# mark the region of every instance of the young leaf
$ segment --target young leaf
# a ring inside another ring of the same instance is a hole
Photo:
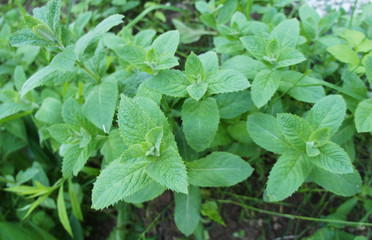
[[[60,71],[72,71],[75,63],[76,58],[73,45],[66,47],[62,52],[55,56],[50,64],[52,66],[56,69]]]
[[[372,130],[372,99],[365,99],[359,103],[355,113],[355,125],[357,129],[358,132],[371,132]]]
[[[182,72],[177,70],[165,70],[156,75],[148,81],[148,87],[157,91],[163,94],[164,94],[175,97],[183,97],[187,96],[187,92],[186,87],[191,84],[190,83]]]
[[[213,73],[209,75],[205,81],[208,85],[208,93],[213,94],[232,92],[239,91],[246,89],[251,86],[250,85],[250,84],[246,78],[242,74],[237,71],[228,69],[224,69]]]
[[[295,48],[297,44],[298,39],[300,30],[299,23],[296,19],[289,19],[291,20],[286,20],[282,22],[274,28],[270,36],[271,40],[272,39],[276,38],[278,41],[280,45],[281,49],[288,48]]]
[[[218,70],[218,58],[216,53],[212,51],[208,51],[208,52],[202,54],[198,56],[203,65],[206,72],[206,73],[210,73]]]
[[[92,89],[87,97],[82,109],[84,113],[88,120],[89,120],[99,128],[107,133],[111,131],[110,130],[116,108],[118,93],[117,86],[115,82],[103,82],[96,86]]]
[[[197,151],[202,151],[206,149],[210,144],[213,140],[217,130],[219,121],[219,114],[217,104],[214,98],[207,98],[203,100],[199,101],[189,98],[184,103],[182,107],[182,118],[183,130],[185,134],[187,141],[192,148]]]
[[[311,165],[306,156],[302,153],[292,150],[291,151],[285,152],[278,160],[270,172],[267,184],[267,193],[270,201],[280,201],[285,199],[290,196],[300,187],[307,177],[311,170]]]
[[[338,195],[346,197],[352,196],[356,194],[361,192],[362,180],[358,172],[354,168],[353,173],[345,174],[336,174],[325,170],[317,166],[313,166],[313,170],[311,172],[309,176],[315,183],[328,190]]]
[[[186,163],[188,175],[188,179],[189,183],[196,186],[205,187],[226,187],[231,186],[243,181],[251,175],[253,171],[253,169],[249,164],[239,157],[233,154],[225,152],[213,152],[213,153],[204,158],[194,161]]]
[[[309,140],[310,141],[314,142],[314,143],[317,147],[321,147],[322,146],[328,142],[330,138],[330,131],[328,127],[324,127],[326,128],[317,129],[319,130],[313,132],[310,137]]]
[[[261,113],[255,113],[248,116],[247,127],[250,136],[255,143],[269,151],[276,153],[281,154],[292,148],[284,137],[280,130],[278,126],[277,120],[272,116],[267,114]]]
[[[198,56],[192,52],[191,53],[187,58],[185,66],[185,69],[186,75],[190,82],[196,83],[198,84],[202,82],[206,77],[206,72],[202,63]]]
[[[170,189],[174,191],[183,193],[187,194],[187,190],[188,184],[187,179],[186,168],[182,160],[177,151],[173,148],[169,147],[161,153],[160,157],[148,164],[145,169],[146,173],[156,181],[160,184],[165,186]]]
[[[251,93],[252,95],[252,99],[255,105],[259,108],[265,105],[271,98],[274,94],[278,88],[281,80],[281,72],[277,71],[265,70],[263,70],[257,74],[252,84]]]
[[[145,168],[149,162],[139,158],[132,162],[126,162],[124,163],[119,160],[112,162],[109,166],[102,170],[95,183],[93,188],[92,195],[92,204],[93,208],[97,209],[101,209],[107,207],[116,203],[117,202],[143,188],[153,180],[145,173]]]
[[[128,146],[135,144],[141,143],[146,141],[145,137],[148,132],[152,130],[155,126],[154,124],[144,110],[133,100],[129,98],[124,95],[121,95],[121,99],[118,112],[118,124],[123,138],[125,142]]]
[[[307,122],[303,119],[295,115],[290,114],[286,113],[282,113],[277,115],[278,126],[280,130],[291,145],[297,149],[301,151],[305,151],[306,143],[309,139],[312,132],[312,128],[308,122]]]
[[[181,193],[175,193],[174,198],[175,196],[175,211],[174,216],[177,227],[181,232],[187,236],[194,232],[196,228],[200,218],[200,213],[201,197],[199,188],[191,186],[188,195]]]
[[[312,108],[307,115],[306,119],[313,127],[314,131],[321,128],[329,127],[330,131],[330,135],[331,137],[336,133],[338,129],[341,125],[344,119],[346,110],[346,105],[344,99],[339,95],[328,95],[317,102]]]
[[[187,91],[190,96],[191,97],[196,100],[199,101],[204,95],[207,90],[208,86],[208,84],[206,83],[201,83],[199,84],[192,84],[187,87]]]
[[[334,143],[330,142],[328,142],[328,143],[320,147],[319,148],[320,153],[318,156],[309,158],[310,159],[312,163],[325,170],[336,174],[343,174],[352,173],[353,171],[353,167],[351,163],[350,157],[347,154],[341,147]]]
[[[60,221],[67,232],[72,236],[73,236],[71,226],[68,218],[63,194],[64,194],[63,185],[64,184],[62,184],[59,189],[58,197],[57,200],[57,204],[58,214]]]
[[[46,40],[47,41],[53,42],[55,41],[55,37],[53,32],[47,25],[43,24],[38,24],[40,25],[37,25],[32,28],[32,32],[37,36],[42,39]]]

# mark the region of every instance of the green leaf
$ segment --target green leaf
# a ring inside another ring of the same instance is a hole
[[[328,127],[324,127],[326,128],[321,128],[313,132],[308,140],[314,142],[314,144],[318,147],[320,147],[327,143],[329,143],[328,142],[330,138],[330,131]]]
[[[208,93],[213,94],[232,92],[239,91],[246,89],[251,86],[250,85],[250,84],[246,78],[242,74],[237,71],[229,69],[224,69],[215,72],[209,75],[205,81],[208,85]]]
[[[98,85],[94,87],[86,98],[86,100],[82,108],[83,112],[87,119],[91,121],[94,125],[101,129],[106,133],[110,132],[110,130],[115,112],[116,108],[117,101],[118,95],[118,91],[117,86],[115,82],[103,82]]]
[[[185,69],[186,75],[190,82],[196,83],[198,84],[202,82],[206,77],[206,72],[202,63],[198,56],[192,52],[189,55],[186,60]]]
[[[70,97],[63,103],[62,110],[62,117],[65,123],[67,123],[78,126],[84,126],[85,124],[85,118],[84,116],[80,105],[74,98]]]
[[[22,66],[17,66],[14,71],[14,82],[17,90],[19,91],[21,90],[23,85],[26,81],[26,76],[24,70]]]
[[[249,53],[257,59],[261,61],[266,54],[266,42],[263,38],[256,36],[244,36],[246,37],[241,37],[240,40],[245,49],[248,50]]]
[[[192,148],[197,151],[203,151],[210,145],[213,140],[217,130],[219,121],[219,114],[217,104],[214,98],[209,98],[199,101],[189,98],[184,102],[181,113],[182,117],[183,130],[187,141]]]
[[[352,196],[356,194],[361,192],[362,180],[358,172],[354,168],[353,173],[345,174],[336,174],[315,166],[313,166],[313,169],[310,174],[310,178],[314,180],[315,183],[328,190],[338,195],[346,197]]]
[[[199,100],[203,97],[206,91],[207,91],[208,85],[207,83],[202,83],[198,84],[192,84],[187,87],[187,91],[191,98],[192,97],[194,99],[198,101]]]
[[[60,124],[54,124],[46,129],[48,130],[48,131],[52,138],[56,140],[58,142],[62,144],[63,143],[67,143],[67,141],[70,137],[70,134],[71,130],[75,130],[74,129],[73,125],[69,124],[62,123]]]
[[[80,187],[81,186],[77,184],[73,184],[71,179],[69,179],[68,186],[69,195],[72,209],[73,213],[78,220],[83,221],[83,215],[81,210],[80,203],[78,199],[78,194],[75,190],[79,188],[74,187],[74,185],[78,187]]]
[[[79,144],[80,143],[68,144],[64,144],[61,146],[60,153],[63,157],[62,168],[62,172],[64,177],[71,177],[72,173],[75,177],[81,169],[82,169],[89,158],[93,153],[95,150],[95,145],[93,142],[89,143],[88,141],[88,144],[85,143],[82,148]]]
[[[243,91],[235,92],[219,94],[215,96],[217,103],[219,109],[220,117],[224,119],[233,119],[250,110],[255,110],[256,108],[253,103],[249,91],[245,90]]]
[[[14,33],[10,38],[10,44],[15,47],[26,46],[50,46],[55,45],[55,43],[50,41],[48,41],[39,37],[32,32],[31,29],[23,29]]]
[[[358,132],[371,132],[372,130],[372,99],[365,99],[359,103],[355,113],[355,125],[357,129]]]
[[[299,51],[295,49],[287,48],[281,50],[279,58],[274,66],[277,68],[286,67],[290,66],[295,65],[306,60],[306,59],[303,54]]]
[[[128,147],[124,142],[122,138],[118,129],[112,129],[107,139],[101,149],[101,152],[104,157],[104,159],[102,165],[102,169],[109,165],[112,162],[120,157],[128,148]]]
[[[169,55],[173,56],[175,53],[177,49],[179,42],[180,36],[179,31],[175,30],[171,31],[169,31],[162,34],[154,40],[153,45],[152,43],[152,48],[154,48],[156,52],[159,57],[162,55]]]
[[[61,114],[62,110],[62,105],[60,101],[54,98],[50,97],[47,97],[43,102],[39,110],[35,113],[35,118],[39,121],[50,124],[55,124],[60,123],[62,122],[62,118]]]
[[[173,147],[169,147],[161,153],[160,157],[148,164],[145,169],[146,173],[151,177],[157,182],[162,185],[174,191],[183,193],[187,194],[187,190],[188,184],[187,179],[186,168],[179,154]]]
[[[366,73],[367,80],[369,81],[370,85],[372,85],[372,56],[368,56],[365,61]]]
[[[11,102],[8,102],[0,104],[0,123],[8,121],[12,116],[16,116],[17,114],[18,113],[22,111],[30,111],[31,109],[30,107],[24,104]]]
[[[156,182],[154,181],[151,182],[151,183],[147,185],[143,188],[136,192],[134,194],[124,198],[124,201],[127,202],[137,204],[137,203],[141,203],[152,200],[153,199],[161,195],[166,189],[166,187],[162,186]]]
[[[236,0],[228,0],[224,2],[223,5],[219,11],[217,18],[217,23],[220,24],[224,24],[230,20],[238,5],[238,1]]]
[[[51,66],[60,71],[72,71],[75,63],[76,58],[73,45],[69,45],[71,46],[66,47],[63,51],[54,57],[50,64]]]
[[[281,72],[277,71],[265,70],[263,70],[257,74],[253,81],[251,91],[253,103],[259,108],[265,105],[271,98],[274,94],[278,88],[281,80]]]
[[[322,86],[311,86],[317,84],[318,80],[307,76],[303,77],[303,74],[295,71],[283,71],[281,80],[279,88],[280,91],[285,92],[297,100],[304,102],[311,103],[315,103],[325,96],[325,92]]]
[[[281,132],[279,128],[277,120],[272,116],[267,114],[261,113],[255,113],[248,116],[247,127],[250,136],[255,143],[269,151],[276,153],[281,154],[292,148],[287,141]]]
[[[199,188],[190,186],[189,193],[188,195],[180,193],[175,193],[174,198],[175,196],[175,211],[174,215],[175,221],[177,227],[181,232],[187,236],[194,232],[199,222],[200,217],[200,213],[201,197]]]
[[[156,75],[148,81],[148,87],[157,91],[163,94],[175,97],[185,97],[187,96],[187,92],[186,87],[191,84],[190,83],[182,72],[177,70],[165,70]]]
[[[101,174],[98,176],[97,180],[94,185],[92,193],[92,207],[96,209],[101,209],[112,205],[126,197],[129,196],[148,185],[152,180],[145,172],[145,168],[148,164],[148,161],[143,160],[139,157],[136,161],[130,162],[122,162],[119,160],[112,162],[109,166],[102,170]]]
[[[278,25],[274,28],[270,36],[270,40],[276,38],[278,41],[280,45],[281,49],[288,48],[295,48],[297,44],[298,39],[300,30],[299,23],[296,19],[289,19],[291,20],[287,20],[283,21]]]
[[[218,210],[218,206],[217,206],[216,202],[212,201],[207,201],[201,205],[200,211],[202,215],[206,216],[210,219],[224,226],[226,226],[226,225],[222,219],[222,218]]]
[[[331,54],[338,60],[344,63],[349,63],[354,66],[356,66],[359,64],[360,60],[358,54],[352,50],[349,46],[342,44],[338,44],[327,48],[327,51]]]
[[[343,174],[352,173],[353,171],[353,167],[351,163],[350,157],[347,154],[341,147],[334,143],[330,142],[328,142],[328,143],[320,147],[319,148],[320,153],[318,156],[310,158],[311,162],[321,168],[322,168],[327,171],[337,174]]]
[[[303,119],[295,115],[294,115],[287,113],[283,113],[277,115],[278,126],[280,130],[291,145],[295,148],[301,151],[304,151],[306,147],[306,143],[309,139],[311,134],[312,134],[312,128],[308,122],[307,122]]]
[[[50,42],[55,42],[55,37],[53,31],[47,25],[43,24],[38,24],[32,28],[32,32],[37,36],[40,38]]]
[[[45,83],[46,78],[50,75],[56,71],[56,69],[50,66],[46,66],[35,73],[24,83],[20,92],[21,96],[23,96],[31,90]]]
[[[270,173],[267,184],[267,193],[270,201],[280,201],[285,199],[290,196],[300,187],[307,177],[311,170],[311,165],[308,160],[304,153],[297,152],[292,150],[284,153],[278,160],[275,164]]]
[[[98,38],[98,37],[107,32],[113,27],[123,22],[123,20],[122,20],[124,16],[119,14],[115,14],[110,16],[97,25],[94,30],[87,33],[78,39],[78,41],[76,42],[74,51],[77,58],[80,58],[83,53],[90,43]]]
[[[306,152],[309,157],[315,157],[319,155],[320,154],[320,150],[314,145],[314,142],[306,142]]]
[[[65,229],[70,235],[71,236],[73,236],[69,220],[67,214],[66,208],[65,205],[64,196],[63,183],[62,183],[59,189],[59,191],[57,201],[57,206],[59,219]]]
[[[59,0],[49,0],[46,6],[46,19],[50,27],[55,31],[57,31],[57,27],[59,22],[60,15],[61,1]]]
[[[331,137],[336,133],[338,129],[341,125],[344,119],[346,110],[346,105],[344,99],[339,95],[328,95],[317,102],[307,114],[306,119],[312,126],[314,130],[321,129],[319,128],[329,127],[330,131],[330,135]]]
[[[232,69],[238,71],[243,74],[246,78],[250,79],[254,79],[254,78],[257,74],[259,72],[265,68],[267,67],[261,62],[256,60],[248,56],[242,55],[237,55],[223,62],[222,67],[224,69]]]
[[[246,162],[238,156],[230,153],[224,152],[213,152],[213,153],[204,158],[194,161],[186,163],[188,175],[188,179],[189,183],[196,186],[205,187],[225,187],[232,186],[248,178],[253,172],[253,168]]]
[[[56,238],[43,229],[39,228],[33,224],[27,225],[29,224],[19,223],[7,222],[1,221],[0,224],[0,239],[15,240],[21,239],[26,240],[56,240]]]
[[[201,54],[198,56],[202,63],[206,72],[209,73],[213,72],[218,70],[218,57],[216,53],[212,51],[208,51],[208,52]]]
[[[150,118],[146,113],[134,100],[129,98],[124,95],[121,95],[121,99],[119,108],[118,113],[118,123],[120,130],[122,136],[125,142],[128,146],[141,143],[146,141],[145,137],[147,133],[155,127],[154,123],[152,122]]]

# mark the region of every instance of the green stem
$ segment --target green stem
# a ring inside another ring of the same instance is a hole
[[[331,88],[340,92],[356,99],[361,101],[365,99],[364,98],[349,91],[345,89],[328,82],[322,80],[318,80],[318,84],[319,83],[324,86]]]
[[[234,204],[242,207],[242,208],[270,215],[284,217],[284,218],[295,219],[317,222],[341,224],[351,226],[368,226],[372,227],[372,223],[359,222],[345,221],[341,220],[325,219],[309,217],[297,215],[288,214],[280,213],[275,212],[257,208],[243,204],[230,200],[222,200],[216,199],[218,202],[230,204]]]
[[[87,67],[86,66],[83,62],[81,62],[78,60],[74,61],[76,62],[76,64],[86,72],[95,80],[99,83],[101,82],[101,80],[100,76],[99,76],[93,72]]]
[[[146,9],[141,13],[133,20],[126,26],[126,28],[130,28],[137,24],[139,22],[150,12],[158,9],[169,10],[179,12],[185,12],[187,11],[180,8],[170,6],[160,5],[154,5]]]
[[[247,1],[246,12],[246,17],[248,21],[250,18],[250,14],[253,3],[254,5],[254,0],[249,0]]]
[[[353,19],[354,17],[355,12],[358,1],[359,0],[355,0],[353,8],[350,19],[348,28],[351,28]]]

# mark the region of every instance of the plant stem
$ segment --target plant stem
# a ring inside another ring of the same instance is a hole
[[[358,0],[355,0],[354,3],[354,4],[350,18],[349,24],[348,28],[351,28],[353,19],[354,18],[354,14],[357,6]]]
[[[86,66],[83,62],[81,62],[78,60],[75,61],[77,65],[85,71],[95,80],[99,83],[101,82],[101,80],[100,76],[99,76],[93,72],[87,67]]]
[[[283,213],[279,213],[267,210],[257,208],[243,204],[230,200],[221,200],[217,199],[215,200],[222,203],[233,204],[243,207],[242,208],[270,215],[283,217],[291,219],[297,219],[301,220],[317,222],[330,223],[342,224],[350,226],[371,226],[372,228],[372,223],[359,222],[345,221],[341,220],[325,219],[309,217],[297,215],[287,214]]]
[[[171,6],[159,5],[154,5],[146,9],[138,15],[135,19],[130,22],[129,23],[125,28],[130,28],[132,27],[142,20],[149,12],[159,9],[169,10],[173,11],[182,12],[186,12],[186,10],[183,10],[183,9]]]
[[[68,27],[70,21],[71,13],[72,6],[73,2],[73,0],[69,0],[67,14],[66,23],[66,27]]]

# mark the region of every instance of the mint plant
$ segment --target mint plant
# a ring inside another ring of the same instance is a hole
[[[370,133],[372,129],[372,105],[370,94],[372,79],[372,24],[369,4],[353,17],[333,10],[323,17],[307,5],[291,5],[292,1],[195,1],[195,11],[149,2],[141,6],[140,1],[71,1],[49,0],[43,8],[26,4],[27,9],[34,9],[31,17],[19,1],[11,1],[8,6],[0,6],[0,33],[0,94],[0,188],[5,192],[0,197],[0,239],[23,238],[28,234],[33,239],[82,239],[96,229],[84,229],[97,215],[117,219],[108,239],[145,239],[153,227],[170,212],[179,231],[187,236],[194,235],[195,239],[222,238],[209,229],[219,225],[234,229],[223,205],[234,204],[243,209],[238,218],[247,221],[255,215],[251,212],[326,223],[318,231],[319,225],[312,227],[314,237],[326,235],[330,238],[338,236],[355,237],[342,230],[343,226],[372,226],[367,222],[370,212],[372,191],[369,158]],[[276,213],[275,203],[301,197],[302,205],[314,208],[312,216],[304,216],[308,211],[297,211],[298,215]],[[147,226],[132,217],[144,209],[153,223]],[[149,201],[166,203],[165,209],[152,211]],[[357,222],[347,221],[347,216],[357,205],[358,213],[352,218]],[[178,19],[162,10],[179,12]],[[240,231],[228,235],[243,237],[245,233]],[[261,238],[277,238],[267,233],[263,232]],[[309,203],[310,199],[319,199],[319,204]],[[23,220],[23,225],[11,222]],[[180,2],[181,7],[192,7]]]
[[[321,186],[336,194],[344,196],[350,196],[360,191],[361,185],[361,179],[358,173],[353,168],[350,157],[341,147],[332,141],[332,137],[334,136],[345,118],[346,104],[340,95],[330,95],[318,101],[306,115],[305,119],[298,116],[286,113],[278,114],[276,119],[269,115],[261,113],[252,114],[248,117],[247,126],[250,135],[255,142],[266,149],[282,155],[281,156],[270,172],[267,184],[267,195],[270,201],[280,201],[292,195],[303,183],[308,177]],[[334,183],[338,181],[344,183],[342,188],[333,186],[330,182]]]

